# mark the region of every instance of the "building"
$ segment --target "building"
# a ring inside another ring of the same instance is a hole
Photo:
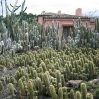
[[[75,14],[76,15],[62,14],[61,11],[58,11],[58,13],[54,13],[50,12],[51,13],[45,13],[38,15],[38,19],[37,19],[39,23],[45,27],[46,27],[49,22],[50,27],[52,25],[52,21],[59,21],[60,25],[59,34],[58,33],[59,37],[59,40],[61,40],[62,33],[65,33],[64,34],[65,38],[67,38],[69,34],[69,29],[72,28],[73,30],[73,20],[75,20],[79,18],[80,16],[81,22],[85,24],[87,20],[89,26],[93,28],[94,30],[95,23],[92,17],[84,16],[82,14],[82,10],[83,9],[80,8],[76,9]],[[63,32],[62,31],[63,29]]]

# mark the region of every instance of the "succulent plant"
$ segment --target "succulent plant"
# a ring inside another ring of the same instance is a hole
[[[63,99],[63,90],[61,86],[58,90],[58,97],[59,99]]]
[[[87,93],[86,98],[87,99],[93,99],[93,95],[91,93]]]
[[[25,89],[23,83],[21,79],[19,79],[18,82],[18,87],[19,85],[21,95],[24,95],[25,93]]]
[[[4,88],[2,81],[0,79],[0,90],[1,92]]]
[[[70,99],[75,99],[75,97],[74,90],[72,88],[70,91]]]
[[[56,93],[55,88],[53,85],[50,85],[49,88],[51,96],[52,99],[58,99],[58,97]]]
[[[78,91],[76,91],[76,99],[83,99],[81,97],[81,93]]]
[[[43,89],[43,85],[41,80],[38,76],[36,79],[37,86],[37,90],[38,89],[40,94],[42,94]]]
[[[16,90],[13,84],[11,83],[8,84],[8,89],[11,96],[14,97],[15,97],[15,90]]]
[[[33,83],[30,79],[27,84],[28,94],[30,98],[30,99],[34,99],[34,94]]]
[[[86,99],[87,92],[87,88],[85,83],[81,83],[81,93],[82,99]]]

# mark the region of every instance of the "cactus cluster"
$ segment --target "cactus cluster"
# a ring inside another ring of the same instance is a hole
[[[33,19],[33,22],[30,24],[28,24],[28,23],[24,21],[22,22],[22,26],[18,27],[17,34],[15,37],[18,39],[16,40],[12,40],[10,36],[6,36],[8,35],[8,32],[7,31],[2,34],[5,37],[1,39],[0,40],[0,44],[1,48],[0,50],[1,54],[3,54],[7,53],[6,51],[8,50],[8,54],[10,54],[13,58],[13,53],[21,51],[26,52],[24,51],[28,51],[32,49],[32,50],[36,50],[41,48],[44,49],[51,47],[56,50],[58,50],[62,48],[62,49],[65,48],[66,48],[66,43],[63,39],[61,44],[61,42],[59,42],[58,32],[59,30],[59,22],[56,22],[56,27],[54,26],[55,22],[53,20],[52,25],[52,27],[48,24],[45,28],[39,24],[36,20],[37,19]]]
[[[58,51],[54,50],[51,48],[45,50],[45,51],[41,49],[42,50],[34,51],[29,51],[21,55],[19,55],[15,54],[13,58],[9,57],[10,56],[5,57],[1,56],[0,59],[0,65],[5,66],[9,69],[8,64],[9,66],[9,61],[11,61],[10,65],[14,64],[14,67],[19,67],[13,76],[11,72],[9,75],[5,75],[2,79],[1,88],[3,88],[2,83],[8,84],[11,83],[15,86],[12,87],[16,87],[17,84],[21,96],[26,96],[32,99],[36,98],[40,95],[46,95],[50,97],[52,97],[52,99],[70,99],[75,99],[76,96],[77,98],[77,99],[82,97],[84,99],[87,97],[89,98],[89,95],[87,95],[86,85],[82,83],[81,86],[81,92],[74,93],[76,92],[73,90],[71,90],[69,94],[67,91],[66,84],[69,80],[81,80],[88,81],[92,79],[95,79],[99,74],[98,57],[99,51],[91,48],[85,48],[87,47],[81,48],[71,48],[67,47],[67,49],[62,50]]]
[[[3,75],[0,79],[0,91],[2,92],[4,88],[4,85],[7,85],[7,88],[12,98],[16,96],[16,93],[19,93],[20,98],[26,97],[28,99],[39,99],[38,97],[43,95],[51,97],[53,99],[93,99],[93,95],[87,91],[86,85],[85,83],[81,83],[79,92],[74,90],[75,89],[71,89],[69,93],[67,90],[67,82],[70,80],[78,80],[89,81],[89,80],[97,78],[99,75],[99,49],[97,49],[99,46],[99,39],[98,41],[99,33],[98,34],[99,30],[98,31],[99,24],[99,20],[96,20],[95,31],[94,31],[89,27],[87,22],[85,27],[85,25],[81,23],[80,19],[77,20],[76,23],[74,21],[74,31],[73,33],[70,29],[70,36],[68,37],[67,44],[62,34],[62,38],[60,42],[59,40],[58,34],[59,32],[59,22],[52,22],[52,26],[51,27],[48,22],[48,26],[44,27],[37,22],[36,19],[33,19],[33,22],[29,24],[23,20],[21,26],[19,23],[20,17],[17,21],[15,17],[15,11],[21,6],[16,6],[18,0],[16,0],[16,2],[14,6],[10,6],[14,9],[11,11],[8,6],[6,1],[5,1],[7,16],[7,27],[2,21],[3,32],[0,36],[0,53],[2,54],[0,57],[0,70],[5,69],[5,67],[8,71],[8,69],[17,68],[16,72],[12,74],[12,72],[11,72],[7,75]],[[26,9],[26,7],[24,11],[25,0],[22,4],[22,8],[20,18],[22,14]],[[15,54],[18,52],[24,52],[26,53],[21,53],[21,55]],[[8,9],[11,13],[11,15],[8,15]]]
[[[74,46],[78,47],[82,47],[93,48],[95,49],[99,48],[99,29],[98,31],[99,24],[98,26],[99,22],[99,19],[96,19],[96,22],[94,23],[96,23],[94,31],[91,27],[90,28],[87,21],[86,24],[83,24],[80,19],[80,18],[76,20],[76,23],[74,20],[74,31],[72,31],[74,32],[70,31],[70,36],[68,36],[68,46],[71,47],[76,47]]]
[[[22,4],[22,8],[21,6],[18,6],[17,5],[18,0],[16,0],[16,2],[14,6],[11,5],[12,9],[13,7],[12,12],[9,8],[7,4],[7,1],[5,1],[6,13],[7,20],[7,24],[5,25],[3,21],[2,22],[3,33],[0,33],[0,53],[3,54],[7,54],[5,53],[11,54],[12,58],[13,57],[13,53],[16,52],[22,51],[24,52],[30,50],[30,49],[35,50],[42,48],[45,49],[49,47],[52,47],[53,49],[57,49],[57,50],[61,48],[65,48],[66,46],[65,42],[63,39],[61,44],[59,41],[59,36],[58,38],[59,28],[59,23],[58,21],[54,22],[53,20],[52,25],[51,27],[49,24],[45,27],[39,23],[38,24],[37,19],[33,19],[33,22],[29,23],[25,22],[27,21],[22,21],[22,24],[19,23],[19,21],[20,21],[23,14],[26,9],[26,7],[24,10],[25,0]],[[19,9],[21,7],[20,16],[20,18],[15,17],[15,11]],[[10,12],[11,14],[8,13]]]

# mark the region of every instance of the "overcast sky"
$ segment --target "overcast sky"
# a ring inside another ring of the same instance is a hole
[[[61,10],[62,13],[71,14],[75,14],[75,10],[78,8],[82,8],[82,11],[84,15],[85,13],[88,14],[88,12],[92,11],[90,12],[97,10],[94,14],[94,15],[99,16],[99,0],[26,0],[25,7],[26,6],[27,8],[26,12],[29,13],[37,14],[41,14],[42,11],[49,12],[53,12],[57,13],[58,10]],[[10,2],[13,6],[16,0],[7,0],[9,6]],[[18,0],[18,4],[16,5],[18,5],[22,4],[23,0]],[[0,9],[0,15],[1,13],[1,7]],[[20,12],[20,9],[19,10]]]

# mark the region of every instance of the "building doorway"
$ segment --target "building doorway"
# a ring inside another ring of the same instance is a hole
[[[67,41],[67,38],[70,34],[70,28],[71,28],[73,32],[73,26],[63,26],[63,36],[66,41]]]

